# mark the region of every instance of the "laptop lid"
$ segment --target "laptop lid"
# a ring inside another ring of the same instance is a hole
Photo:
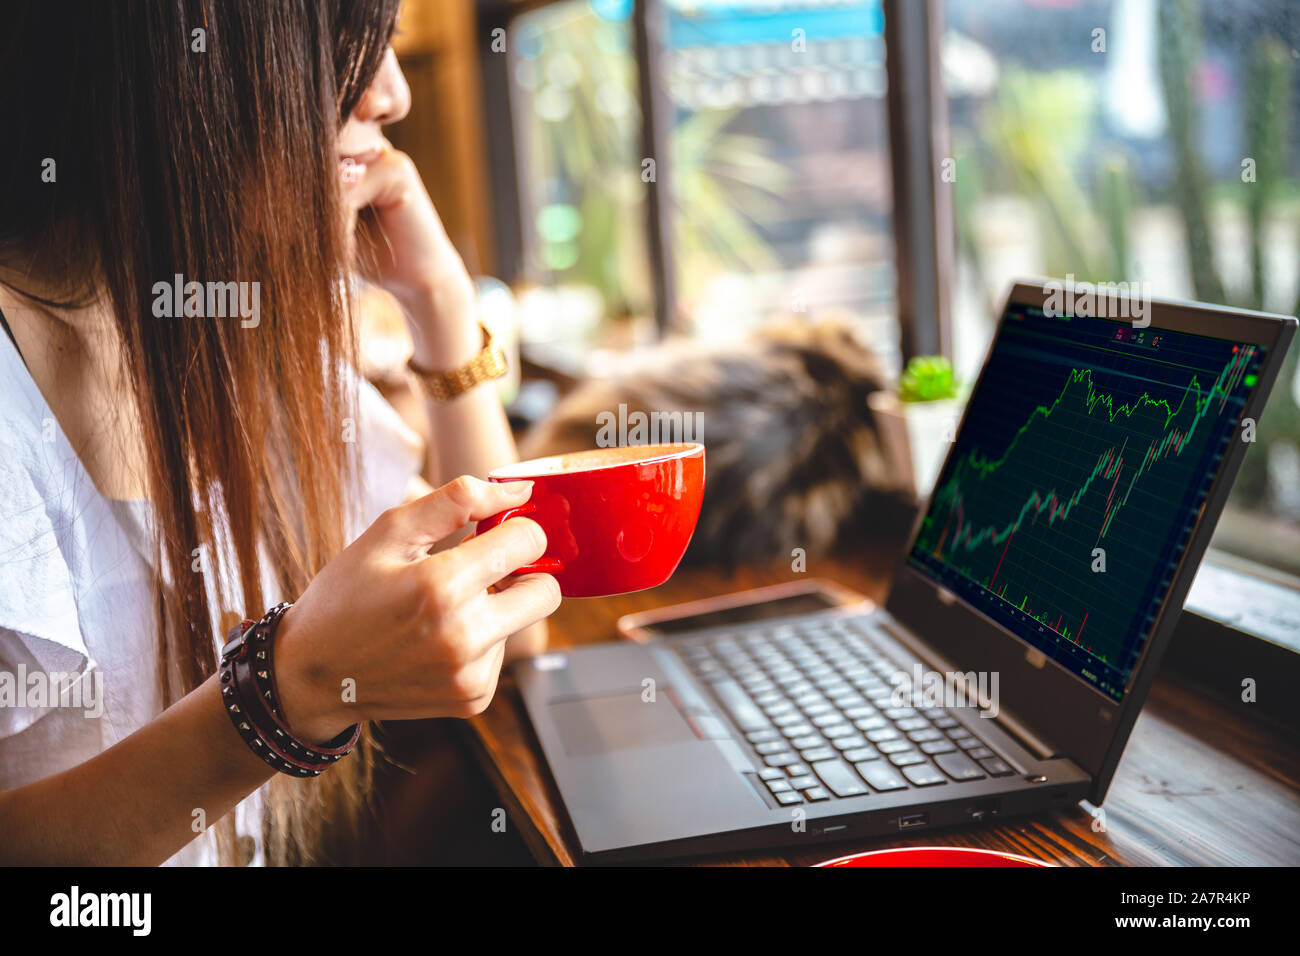
[[[1048,281],[1014,285],[935,487],[916,524],[886,604],[891,614],[960,670],[997,673],[1001,709],[1094,776],[1093,802],[1103,797],[1251,437],[1296,326],[1295,318],[1122,295],[1087,296]]]

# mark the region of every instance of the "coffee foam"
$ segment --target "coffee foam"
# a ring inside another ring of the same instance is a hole
[[[695,451],[702,450],[703,446],[693,443],[676,443],[670,444],[600,448],[546,457],[504,466],[490,471],[490,478],[527,478],[588,471],[614,467],[631,463],[655,461],[675,457],[683,457]]]

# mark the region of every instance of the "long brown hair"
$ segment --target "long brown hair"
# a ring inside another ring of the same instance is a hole
[[[45,292],[28,295],[46,306],[69,307],[102,300],[112,309],[142,429],[158,539],[161,683],[169,703],[199,685],[216,667],[205,575],[216,575],[223,619],[257,615],[265,604],[259,572],[265,559],[285,596],[296,596],[342,546],[356,469],[344,431],[354,401],[343,372],[355,352],[335,135],[379,68],[394,26],[399,0],[269,0],[251,4],[196,0],[122,2],[33,0],[6,5],[0,51],[0,127],[7,140],[0,152],[0,258],[12,272],[37,278]],[[278,778],[271,787],[267,850],[271,863],[325,860],[324,842],[343,844],[356,827],[372,764],[372,743],[311,783]],[[154,316],[154,285],[184,281],[260,283],[258,319]],[[191,570],[196,548],[208,550],[203,575]],[[231,824],[223,822],[222,857],[229,860]]]

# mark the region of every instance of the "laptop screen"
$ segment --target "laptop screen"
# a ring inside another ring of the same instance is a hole
[[[1264,347],[1092,317],[1045,315],[1041,308],[1011,303],[907,558],[909,564],[1110,698],[1121,701],[1229,443],[1251,437],[1241,415],[1263,362]]]

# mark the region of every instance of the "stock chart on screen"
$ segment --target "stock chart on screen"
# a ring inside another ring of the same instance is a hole
[[[1256,383],[1263,347],[1091,317],[1049,316],[1030,306],[1012,305],[1002,325],[952,451],[940,476],[908,557],[911,565],[1114,700],[1121,700],[1230,441],[1241,441],[1242,409]]]

